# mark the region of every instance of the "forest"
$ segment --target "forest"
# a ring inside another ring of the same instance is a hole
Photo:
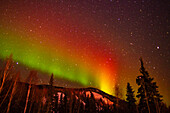
[[[126,87],[127,92],[126,95],[126,100],[121,99],[119,96],[119,87],[115,87],[115,96],[110,95],[104,92],[99,89],[90,87],[86,88],[70,88],[60,87],[54,86],[54,76],[52,73],[49,80],[49,84],[45,85],[36,85],[37,79],[37,71],[30,71],[29,75],[24,82],[20,80],[20,72],[16,72],[14,68],[14,62],[11,56],[4,60],[4,65],[0,69],[0,112],[3,113],[169,113],[170,109],[163,101],[163,96],[159,92],[156,82],[154,82],[154,78],[150,77],[149,73],[145,69],[142,58],[140,58],[141,65],[140,70],[141,75],[137,76],[136,80],[136,84],[139,88],[136,96],[134,95],[134,91],[129,82]]]

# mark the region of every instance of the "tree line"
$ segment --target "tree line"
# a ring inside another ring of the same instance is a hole
[[[158,85],[157,87],[156,82],[152,81],[155,79],[151,77],[150,77],[149,73],[146,70],[144,66],[144,64],[142,58],[140,58],[141,66],[139,72],[140,70],[141,75],[137,76],[136,80],[136,84],[139,86],[138,91],[136,96],[139,102],[137,103],[134,95],[134,91],[133,90],[131,85],[130,87],[130,83],[127,83],[127,92],[126,96],[127,96],[126,100],[127,100],[130,111],[133,111],[135,113],[162,113],[166,112],[168,113],[168,109],[164,103],[161,101],[163,100],[162,97],[164,96],[160,95],[160,94],[158,90]]]
[[[94,90],[89,90],[85,89],[77,90],[59,87],[54,87],[54,75],[52,74],[49,81],[49,85],[36,85],[38,79],[36,71],[31,71],[29,75],[24,82],[20,82],[20,72],[16,72],[14,68],[14,62],[11,55],[6,61],[0,70],[0,111],[3,113],[168,113],[170,110],[162,100],[163,96],[159,93],[157,85],[153,78],[149,76],[149,74],[144,67],[142,59],[140,59],[141,64],[140,71],[141,75],[137,76],[136,81],[137,85],[139,86],[136,98],[135,97],[133,89],[129,82],[127,84],[127,88],[126,101],[119,98],[120,93],[118,87],[116,87],[117,93],[115,97],[111,96],[107,100],[101,92],[100,94],[104,97],[96,98],[95,95]],[[109,100],[111,102],[105,102]],[[112,98],[111,101],[109,99]],[[95,91],[98,92],[100,91]]]

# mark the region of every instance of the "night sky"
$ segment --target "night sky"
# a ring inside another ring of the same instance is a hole
[[[114,87],[116,83],[120,88],[123,94],[123,98],[125,98],[126,88],[127,82],[130,82],[136,93],[138,87],[136,83],[136,77],[141,74],[139,72],[140,65],[139,58],[142,57],[144,61],[144,65],[152,78],[156,81],[160,92],[163,96],[164,101],[170,106],[170,91],[168,90],[170,85],[170,33],[170,26],[168,17],[170,14],[170,2],[167,0],[89,0],[0,0],[0,54],[1,64],[6,57],[12,54],[15,62],[15,69],[21,71],[22,78],[26,78],[28,75],[30,70],[37,70],[39,74],[39,83],[47,83],[52,72],[55,77],[56,85],[68,87],[87,87],[89,86],[96,87],[110,94],[114,94]]]

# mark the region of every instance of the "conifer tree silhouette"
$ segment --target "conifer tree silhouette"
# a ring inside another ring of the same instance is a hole
[[[136,91],[133,91],[132,86],[131,88],[130,83],[127,83],[127,95],[126,93],[127,98],[126,99],[128,103],[128,106],[131,112],[136,112],[135,109],[135,103],[136,101],[134,97],[134,92]]]
[[[138,91],[138,95],[136,97],[140,99],[139,104],[139,111],[143,112],[147,112],[148,111],[150,113],[151,111],[152,109],[152,111],[156,109],[156,110],[158,113],[160,112],[159,107],[159,105],[162,100],[161,97],[163,97],[159,94],[158,87],[156,84],[156,82],[153,82],[153,78],[150,77],[148,72],[146,71],[144,67],[142,58],[140,58],[141,65],[140,72],[143,75],[138,76],[136,80],[137,85],[139,86]],[[146,109],[147,108],[149,109]]]
[[[54,78],[53,73],[50,78],[49,85],[48,98],[47,112],[50,113],[48,112],[53,112],[53,104],[52,106],[53,103],[52,102],[54,98],[53,97],[53,92],[54,94],[53,90],[53,86]]]

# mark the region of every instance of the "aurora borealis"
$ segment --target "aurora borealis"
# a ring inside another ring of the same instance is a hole
[[[38,10],[34,17],[38,18],[38,23],[36,21],[32,20],[30,16],[24,15],[18,15],[15,22],[16,26],[16,31],[14,32],[11,30],[9,34],[5,35],[3,30],[1,30],[2,34],[1,45],[1,52],[2,58],[4,58],[12,53],[13,55],[13,59],[18,62],[24,65],[50,74],[52,73],[56,76],[79,82],[84,85],[89,85],[93,84],[95,86],[100,88],[108,93],[112,93],[113,86],[110,88],[115,81],[116,75],[116,62],[113,54],[109,54],[109,50],[105,45],[100,42],[95,42],[96,37],[88,33],[83,37],[80,31],[74,32],[65,33],[69,27],[65,29],[58,29],[58,26],[62,26],[64,25],[55,21],[53,22],[49,18],[47,25],[42,25],[41,28],[39,23],[46,21],[41,17],[44,11]],[[29,13],[29,11],[23,11],[23,13]],[[29,29],[25,28],[26,26],[33,29]],[[55,19],[60,18],[56,15]],[[47,14],[47,18],[51,16]],[[34,25],[30,25],[31,22]],[[24,28],[26,30],[20,30]],[[34,4],[32,7],[35,8]],[[53,26],[49,26],[48,24],[52,25]],[[21,34],[20,31],[23,31]],[[2,23],[6,23],[5,21]],[[31,15],[34,16],[34,14]],[[52,24],[57,24],[53,25]]]
[[[13,59],[16,61],[21,63],[26,66],[48,73],[53,73],[54,75],[79,82],[84,85],[90,85],[89,82],[90,81],[96,85],[98,87],[106,91],[108,90],[104,88],[107,87],[111,85],[111,83],[106,84],[106,80],[108,83],[109,81],[114,83],[116,75],[111,76],[111,74],[116,74],[114,58],[112,55],[107,54],[107,52],[103,53],[105,52],[98,50],[99,51],[94,51],[95,48],[85,47],[87,45],[83,45],[83,43],[78,44],[77,48],[80,48],[80,50],[76,49],[76,45],[70,44],[70,45],[72,49],[68,50],[67,44],[66,42],[66,47],[60,47],[62,46],[56,47],[61,43],[65,45],[65,41],[61,40],[62,42],[58,39],[60,43],[58,45],[58,42],[48,42],[50,43],[45,42],[43,42],[48,44],[48,47],[44,44],[43,44],[36,41],[31,43],[27,40],[21,39],[19,40],[18,36],[14,34],[11,35],[8,35],[2,39],[0,40],[4,43],[1,46],[2,59],[3,58],[4,58],[12,53],[13,53]],[[102,47],[98,46],[97,48],[99,49],[103,49]],[[95,54],[96,55],[100,56],[97,58],[95,58]],[[96,62],[92,62],[93,59]],[[49,45],[52,44],[52,46]],[[77,53],[75,52],[78,51]]]
[[[131,82],[134,88],[136,88],[135,83],[136,76],[139,74],[139,69],[140,65],[139,61],[139,57],[143,57],[147,69],[158,83],[160,91],[166,100],[168,100],[169,91],[167,89],[169,78],[169,51],[170,47],[169,43],[169,19],[167,18],[168,14],[166,2],[165,3],[160,1],[155,2],[142,0],[136,1],[132,0],[128,1],[110,0],[44,0],[16,0],[12,1],[8,0],[0,0],[0,59],[4,59],[12,53],[14,61],[19,63],[20,66],[27,67],[50,75],[52,72],[56,78],[62,78],[73,82],[77,82],[85,86],[91,86],[99,88],[108,93],[113,94],[115,84],[121,84],[123,93],[126,91],[125,86],[127,82]]]

